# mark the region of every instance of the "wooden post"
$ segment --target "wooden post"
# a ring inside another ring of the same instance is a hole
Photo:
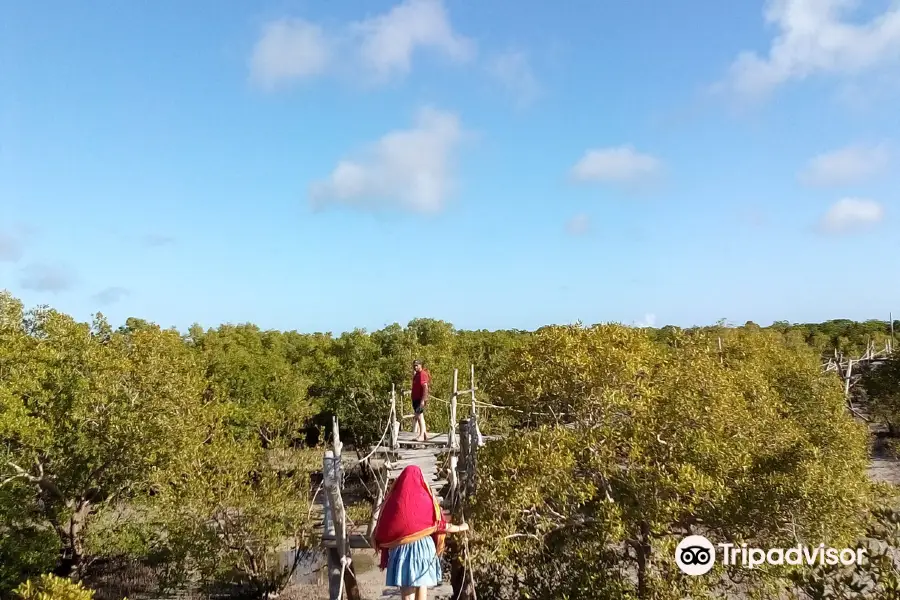
[[[470,376],[471,406],[471,414],[473,417],[476,413],[476,404],[475,385],[474,364],[471,364],[470,372]]]
[[[474,495],[476,490],[477,466],[477,449],[479,445],[479,437],[477,421],[477,415],[472,415],[469,431],[471,437],[469,445],[469,456],[467,478],[467,495],[470,497]]]
[[[459,458],[456,454],[451,454],[450,461],[448,480],[450,491],[450,502],[451,508],[455,505],[458,493],[459,493],[459,480],[458,476]]]
[[[378,518],[380,515],[381,505],[384,499],[385,490],[381,487],[380,483],[377,483],[378,490],[375,502],[373,506],[372,516],[367,529],[366,539],[369,540],[370,545],[373,545],[371,541]]]
[[[323,530],[324,536],[334,536],[334,524],[332,520],[329,502],[327,493],[323,497]],[[334,455],[332,450],[328,450],[324,453],[322,476],[323,474],[323,482],[322,486],[324,489],[324,478],[327,477],[327,474],[333,472]]]
[[[451,457],[451,468],[454,468],[455,474],[450,475],[456,479],[457,491],[452,500],[451,511],[451,519],[454,524],[461,524],[465,522],[463,509],[465,496],[467,488],[467,478],[469,460],[471,451],[471,439],[470,418],[459,421],[459,439],[460,447],[459,460],[455,462],[456,456]],[[454,535],[448,540],[457,550],[451,564],[451,583],[454,599],[465,600],[474,600],[476,596],[471,575],[467,570],[462,560],[461,546]]]
[[[471,387],[472,413],[473,419],[476,415],[476,396],[475,373],[475,368],[473,363],[471,366],[471,375],[470,379]],[[476,447],[482,446],[484,442],[476,419],[474,422],[475,437],[477,442]]]
[[[346,525],[346,513],[341,494],[343,475],[341,460],[342,443],[340,438],[338,417],[334,416],[333,421],[333,429],[332,434],[334,450],[326,453],[326,463],[330,462],[323,471],[323,480],[327,501],[326,512],[330,514],[330,531],[335,541],[335,548],[329,548],[327,553],[329,586],[329,600],[341,600],[339,596],[341,588],[345,589],[347,600],[360,600],[360,593],[350,552],[348,532]],[[345,559],[348,563],[346,569],[342,568],[342,563]]]
[[[397,415],[397,404],[395,386],[396,385],[392,384],[391,401],[391,442],[390,440],[392,450],[396,450],[399,446],[399,434],[400,424]]]
[[[459,446],[456,437],[456,421],[458,390],[458,369],[454,369],[453,374],[452,394],[451,396],[450,405],[448,441],[451,450],[455,449]]]
[[[335,475],[338,487],[339,490],[342,485],[343,481],[343,473],[341,460],[342,444],[340,438],[338,417],[334,416],[333,421],[332,439],[335,458]]]
[[[340,555],[330,547],[326,549],[327,561],[327,568],[329,587],[329,600],[337,600],[341,582],[341,576]],[[326,538],[335,539],[336,529],[331,508],[330,495],[327,490],[323,497],[323,533]],[[328,481],[333,478],[335,467],[335,458],[332,450],[326,450],[323,462],[323,489]]]
[[[337,417],[333,421],[333,441],[335,449],[331,458],[331,463],[323,473],[327,501],[331,519],[331,525],[336,547],[328,549],[329,600],[341,600],[340,595],[341,588],[345,589],[347,600],[360,600],[360,592],[356,579],[350,551],[348,533],[346,525],[346,513],[341,494],[343,476],[340,453],[342,444],[340,440]],[[348,563],[345,569],[341,567],[344,561]]]
[[[467,487],[466,475],[467,475],[470,450],[470,443],[471,439],[469,429],[470,423],[469,419],[464,419],[459,422],[459,437],[460,447],[459,460],[457,464],[457,476],[459,492],[459,497],[462,498],[465,494]]]
[[[471,430],[472,418],[462,420],[459,424],[460,442],[460,459],[458,463],[458,483],[460,492],[459,496],[461,500],[468,496],[470,466],[473,449],[471,444],[472,440]]]
[[[853,360],[848,358],[848,363],[845,378],[845,397],[849,403],[850,393],[850,385],[852,370]]]

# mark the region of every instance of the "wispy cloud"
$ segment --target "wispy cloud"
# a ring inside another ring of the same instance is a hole
[[[312,78],[348,66],[356,74],[380,82],[404,76],[411,70],[414,56],[421,50],[428,49],[454,62],[465,62],[476,54],[475,43],[454,30],[442,0],[405,0],[385,13],[359,21],[347,23],[331,32],[317,24],[300,19],[279,19],[265,25],[255,46],[250,60],[251,78],[264,88],[271,89],[296,81]]]
[[[874,200],[855,198],[844,198],[833,204],[823,216],[819,224],[820,231],[827,234],[840,234],[857,233],[869,230],[884,220],[885,216],[884,206]]]
[[[579,236],[584,235],[589,232],[591,225],[589,216],[585,214],[578,214],[569,220],[566,224],[566,229],[567,233],[573,236]]]
[[[299,19],[284,18],[266,24],[255,46],[250,60],[252,77],[255,82],[266,89],[272,89],[286,82],[317,76],[325,72],[332,57],[332,43],[318,25]]]
[[[827,187],[859,183],[875,176],[887,170],[890,160],[889,152],[885,144],[873,145],[863,145],[859,144],[845,147],[837,150],[821,154],[811,159],[806,167],[799,175],[800,181],[806,185]]]
[[[759,100],[766,97],[777,87],[790,81],[824,74],[851,75],[895,64],[900,56],[900,8],[897,4],[863,23],[855,23],[850,20],[854,9],[860,5],[859,0],[769,0],[764,11],[765,22],[779,29],[766,55],[761,56],[753,52],[742,52],[732,64],[725,80],[717,87],[744,99]]]
[[[74,272],[70,269],[62,265],[56,264],[35,263],[23,268],[21,272],[20,284],[22,288],[35,291],[56,293],[68,290],[74,286],[76,279]]]
[[[341,160],[326,180],[314,183],[310,190],[310,199],[315,208],[331,203],[342,203],[359,209],[373,210],[388,207],[399,207],[416,213],[435,213],[441,211],[453,189],[455,184],[453,164],[456,151],[465,134],[456,114],[432,108],[425,108],[418,111],[413,128],[389,132],[366,149],[360,157]]]
[[[95,294],[91,297],[94,301],[102,305],[107,305],[114,304],[130,294],[129,290],[123,287],[114,286],[106,288]]]
[[[582,182],[601,182],[626,183],[643,181],[651,178],[659,174],[662,168],[662,162],[654,156],[636,151],[633,146],[622,146],[588,150],[572,168],[570,174],[573,179]]]
[[[541,92],[541,88],[525,53],[521,51],[508,51],[494,57],[487,65],[487,70],[490,76],[501,85],[519,106],[524,106],[530,104],[538,98]]]
[[[398,74],[404,75],[410,71],[413,53],[420,48],[432,48],[451,60],[460,62],[470,59],[474,54],[474,42],[454,31],[442,0],[406,0],[386,13],[354,24],[351,29],[358,34],[360,43],[359,52],[364,63],[382,77]]]

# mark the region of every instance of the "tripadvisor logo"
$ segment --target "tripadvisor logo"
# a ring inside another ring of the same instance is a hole
[[[686,574],[696,576],[705,574],[713,567],[715,560],[715,549],[712,543],[705,536],[695,535],[685,537],[678,545],[675,552],[676,562],[679,568]]]
[[[739,566],[752,569],[764,564],[775,565],[809,565],[832,566],[840,564],[848,566],[854,564],[859,565],[864,562],[866,550],[864,548],[850,549],[826,548],[824,543],[812,548],[799,545],[787,549],[779,548],[765,550],[758,548],[750,548],[746,543],[739,546],[729,543],[721,543],[716,545],[721,551],[722,564],[726,566]],[[675,561],[683,573],[694,576],[703,575],[711,570],[715,562],[715,547],[705,536],[693,535],[682,539],[675,550]]]

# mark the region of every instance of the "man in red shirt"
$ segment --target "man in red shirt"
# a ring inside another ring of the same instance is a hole
[[[413,365],[414,373],[412,381],[411,398],[415,416],[415,422],[418,427],[418,434],[415,441],[427,441],[426,433],[427,433],[424,416],[424,411],[428,402],[430,387],[430,376],[427,370],[425,369],[421,360],[414,360]]]

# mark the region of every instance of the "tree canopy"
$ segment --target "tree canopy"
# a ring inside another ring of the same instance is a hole
[[[249,323],[189,328],[184,334],[135,317],[114,329],[101,314],[86,324],[45,306],[26,310],[20,301],[3,291],[0,304],[0,596],[46,572],[86,579],[94,564],[122,556],[165,564],[167,585],[192,577],[208,584],[228,580],[263,596],[282,587],[290,570],[278,556],[285,547],[304,549],[316,546],[309,483],[322,458],[316,446],[335,415],[340,418],[344,441],[361,449],[378,440],[385,426],[391,389],[400,395],[410,385],[412,359],[423,359],[432,376],[432,395],[447,398],[457,368],[462,389],[468,387],[468,366],[475,364],[479,400],[501,407],[482,409],[482,429],[506,436],[480,450],[478,493],[468,510],[476,529],[472,545],[481,598],[665,598],[703,591],[703,582],[683,577],[666,557],[680,534],[702,531],[722,539],[780,544],[794,539],[845,543],[872,526],[873,491],[866,478],[868,435],[847,411],[837,374],[822,371],[821,360],[837,351],[853,356],[890,338],[890,324],[879,321],[698,327],[550,326],[533,331],[466,331],[440,320],[422,318],[372,331],[359,329],[339,334],[265,331]],[[865,376],[863,384],[875,416],[896,427],[899,374],[896,357]],[[764,593],[790,580],[781,573],[759,572],[741,584]],[[431,411],[429,429],[447,428],[446,410]],[[727,590],[732,574],[717,566],[716,591]]]

